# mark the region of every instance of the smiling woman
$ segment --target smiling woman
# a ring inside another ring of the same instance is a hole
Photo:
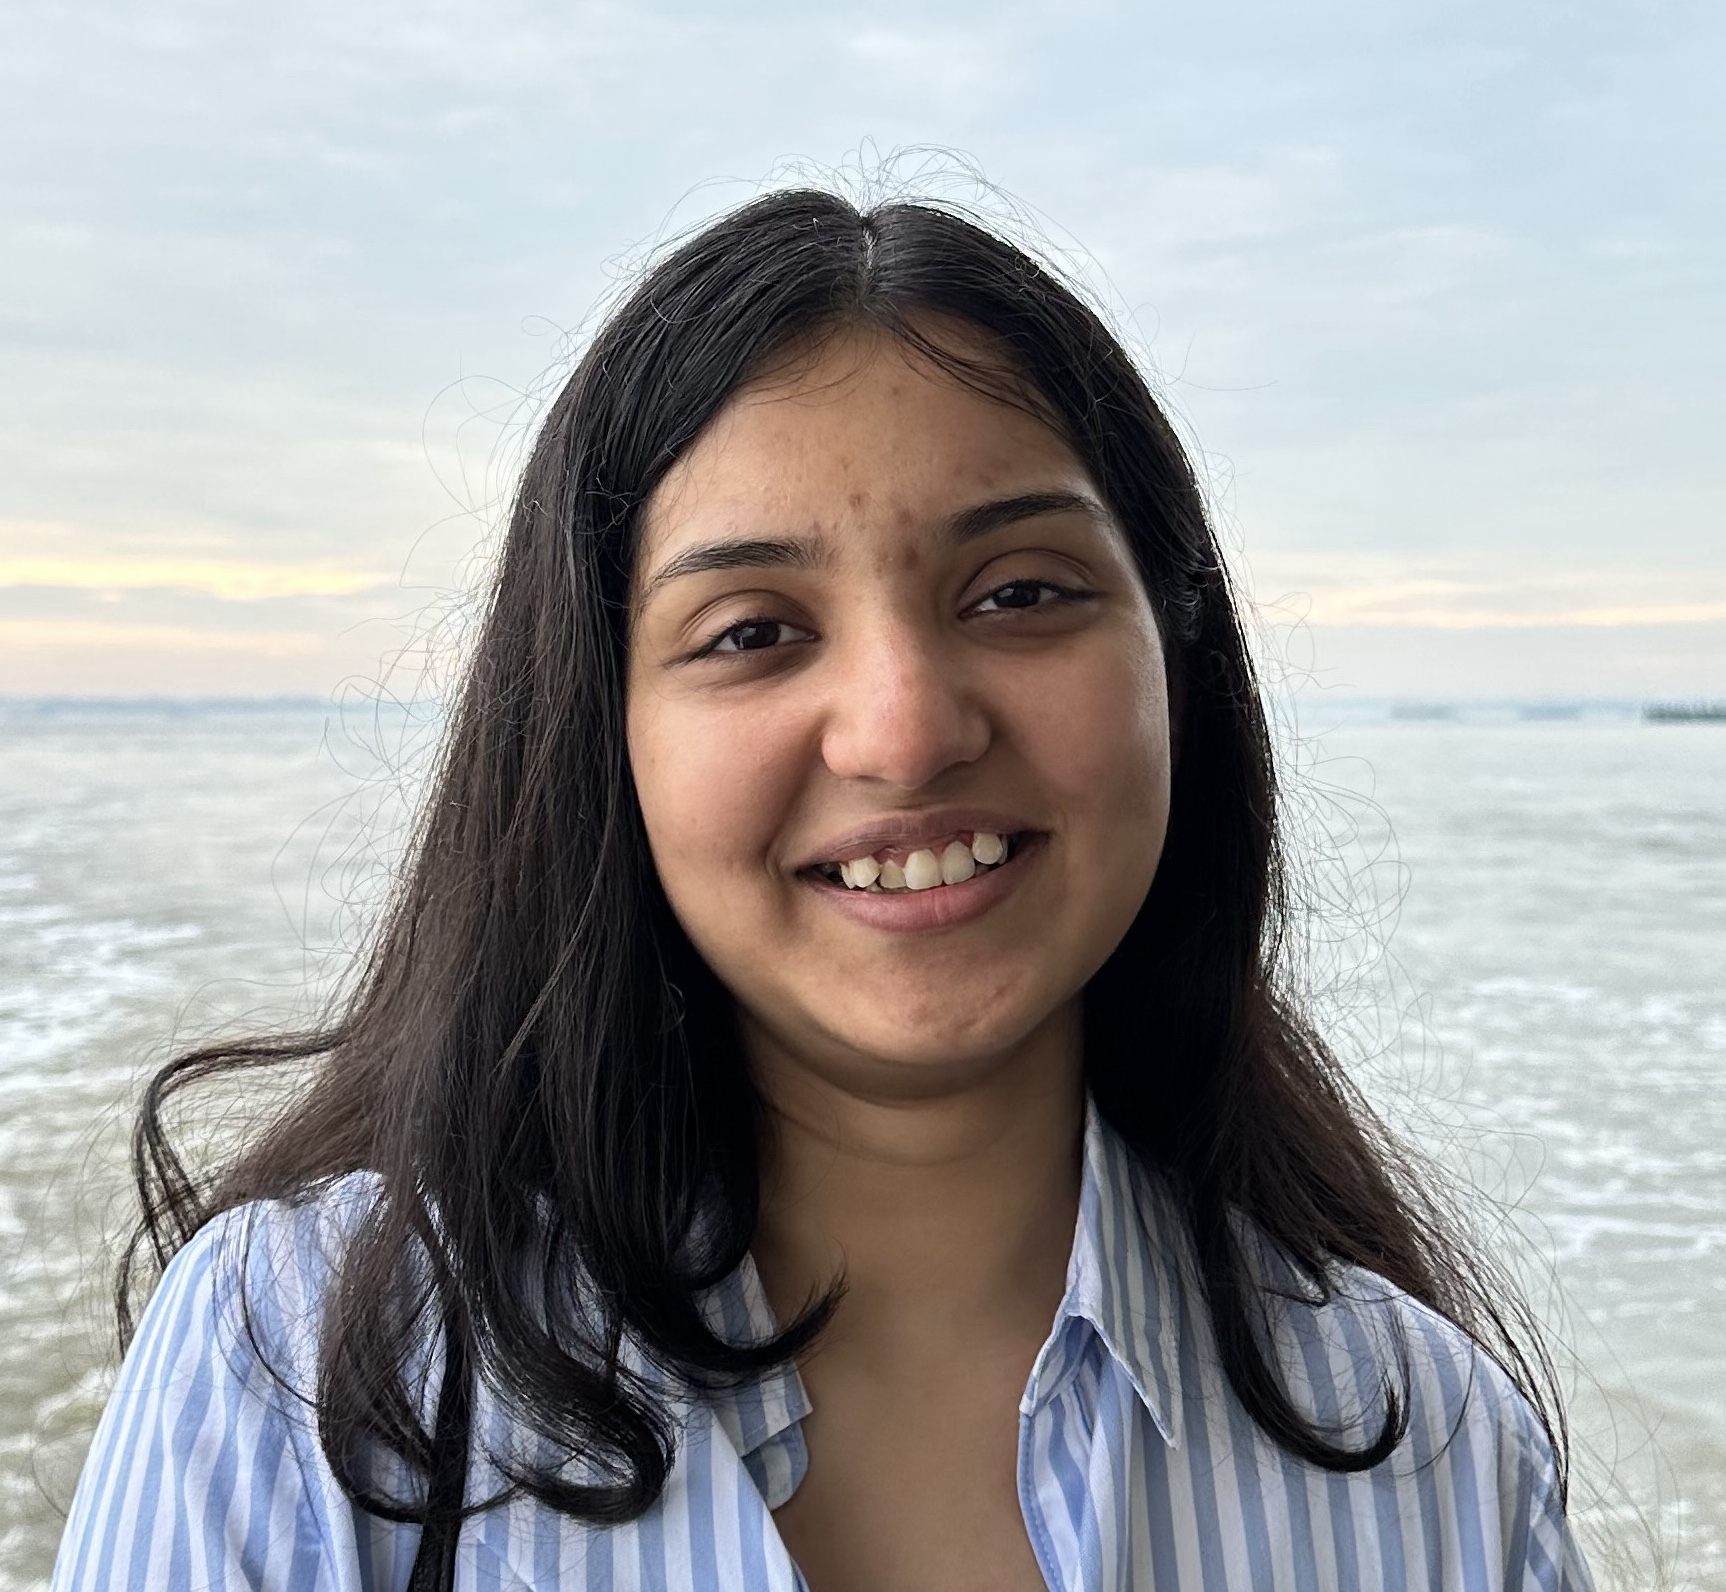
[[[1194,476],[1139,373],[1092,311],[1022,251],[941,208],[901,203],[862,213],[828,194],[794,190],[724,217],[657,266],[605,326],[548,415],[522,482],[491,605],[410,860],[350,1006],[325,1031],[223,1044],[171,1063],[147,1095],[136,1144],[144,1220],[119,1289],[123,1333],[150,1259],[163,1267],[95,1441],[62,1549],[57,1586],[975,1589],[1587,1587],[1565,1518],[1560,1430],[1535,1341],[1358,1100],[1280,978],[1275,788],[1261,706]],[[189,1172],[162,1127],[168,1098],[212,1074],[315,1059],[306,1091],[230,1164]]]
[[[739,394],[668,474],[646,506],[628,695],[631,768],[659,878],[696,951],[737,999],[757,1062],[789,1043],[802,1066],[844,1056],[862,1090],[925,1090],[985,1067],[1059,1012],[1118,944],[1146,896],[1162,844],[1168,805],[1167,701],[1156,620],[1127,543],[1071,449],[1041,417],[961,384],[885,332],[830,334]],[[958,328],[930,326],[978,364],[990,351]]]

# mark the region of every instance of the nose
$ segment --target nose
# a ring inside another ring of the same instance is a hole
[[[907,791],[923,789],[950,768],[979,760],[991,742],[990,716],[956,659],[933,637],[908,624],[884,624],[856,637],[835,660],[830,679],[832,689],[822,742],[823,759],[831,773],[843,779],[878,781]]]

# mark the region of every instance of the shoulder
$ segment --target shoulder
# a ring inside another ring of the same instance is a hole
[[[1392,1396],[1407,1418],[1406,1449],[1417,1450],[1426,1463],[1456,1448],[1489,1450],[1556,1486],[1557,1465],[1552,1442],[1541,1417],[1500,1361],[1460,1325],[1363,1266],[1334,1264],[1320,1284],[1295,1265],[1284,1250],[1248,1217],[1236,1216],[1235,1230],[1272,1358],[1298,1409],[1354,1446],[1378,1434]],[[1164,1174],[1123,1153],[1117,1180],[1130,1188],[1147,1260],[1142,1268],[1151,1285],[1182,1301],[1176,1313],[1195,1337],[1208,1386],[1219,1351],[1186,1218]]]
[[[313,1367],[329,1293],[358,1228],[379,1201],[379,1181],[372,1173],[354,1173],[291,1200],[256,1201],[223,1212],[204,1226],[170,1262],[140,1326],[141,1341],[162,1314],[172,1316],[175,1335],[203,1336],[236,1374],[250,1375],[250,1362],[261,1360],[296,1385]]]
[[[1334,1277],[1331,1298],[1311,1311],[1302,1346],[1307,1358],[1330,1368],[1335,1385],[1347,1392],[1330,1405],[1345,1415],[1362,1409],[1381,1419],[1391,1389],[1400,1400],[1407,1430],[1395,1453],[1376,1471],[1378,1485],[1423,1519],[1451,1519],[1462,1552],[1503,1563],[1505,1586],[1588,1592],[1593,1583],[1568,1517],[1565,1477],[1550,1425],[1503,1363],[1463,1327],[1367,1270],[1345,1267]]]
[[[1363,1266],[1333,1265],[1320,1288],[1299,1272],[1263,1238],[1251,1233],[1247,1240],[1277,1356],[1297,1399],[1322,1421],[1356,1432],[1381,1424],[1388,1396],[1393,1393],[1407,1416],[1409,1444],[1430,1458],[1459,1441],[1502,1446],[1539,1468],[1553,1465],[1552,1446],[1539,1415],[1502,1363],[1462,1326]]]
[[[1236,1279],[1267,1372],[1313,1437],[1355,1452],[1377,1447],[1390,1417],[1400,1437],[1384,1460],[1367,1468],[1338,1470],[1278,1437],[1244,1401],[1239,1380],[1229,1374],[1185,1205],[1169,1177],[1098,1136],[1093,1221],[1101,1278],[1086,1319],[1132,1383],[1168,1445],[1142,1473],[1148,1509],[1166,1512],[1185,1499],[1194,1543],[1206,1534],[1203,1512],[1222,1496],[1209,1479],[1226,1455],[1227,1491],[1243,1511],[1234,1540],[1286,1567],[1291,1584],[1586,1592],[1588,1577],[1567,1524],[1560,1466],[1547,1428],[1514,1379],[1464,1328],[1366,1269],[1335,1264],[1320,1279],[1309,1276],[1252,1220],[1237,1214],[1233,1228],[1245,1274]]]
[[[170,1261],[142,1317],[94,1436],[64,1534],[54,1588],[139,1588],[172,1585],[304,1587],[344,1586],[358,1555],[352,1512],[323,1460],[312,1401],[324,1295],[347,1236],[377,1196],[369,1179],[346,1179],[301,1202],[269,1202],[238,1207],[208,1222]]]
[[[1364,1267],[1334,1266],[1321,1292],[1272,1259],[1264,1280],[1267,1322],[1285,1385],[1307,1418],[1351,1447],[1364,1447],[1379,1437],[1394,1403],[1404,1433],[1390,1456],[1372,1469],[1333,1479],[1363,1509],[1398,1520],[1398,1535],[1446,1564],[1454,1557],[1457,1584],[1587,1592],[1592,1583],[1568,1520],[1563,1470],[1548,1423],[1501,1361],[1464,1327]]]
[[[1461,1325],[1365,1268],[1346,1266],[1332,1273],[1328,1299],[1304,1311],[1304,1330],[1296,1324],[1306,1361],[1320,1360],[1339,1380],[1357,1384],[1362,1400],[1385,1384],[1401,1391],[1409,1424],[1409,1444],[1430,1456],[1453,1446],[1489,1445],[1494,1454],[1553,1478],[1557,1468],[1552,1442],[1540,1415],[1501,1361]]]
[[[1280,1301],[1275,1311],[1277,1344],[1285,1375],[1305,1411],[1359,1443],[1375,1438],[1394,1399],[1407,1429],[1397,1449],[1380,1468],[1384,1483],[1425,1496],[1428,1507],[1441,1496],[1476,1529],[1504,1545],[1512,1561],[1527,1555],[1558,1572],[1575,1554],[1565,1522],[1564,1480],[1552,1433],[1545,1419],[1503,1363],[1461,1325],[1362,1267],[1338,1267],[1324,1297]],[[1584,1586],[1583,1572],[1572,1567],[1555,1584]]]
[[[309,1340],[315,1340],[325,1296],[354,1228],[377,1200],[376,1179],[356,1173],[297,1201],[256,1201],[221,1212],[203,1225],[171,1258],[140,1317],[119,1377],[119,1386],[156,1385],[185,1374],[192,1363],[219,1362],[228,1372],[249,1380],[251,1361],[300,1358]]]
[[[1348,1447],[1367,1447],[1380,1435],[1393,1404],[1407,1430],[1389,1465],[1467,1481],[1476,1494],[1511,1500],[1515,1506],[1562,1510],[1563,1479],[1551,1434],[1541,1415],[1499,1360],[1462,1326],[1365,1267],[1336,1263],[1320,1283],[1304,1273],[1254,1221],[1239,1214],[1234,1225],[1273,1367],[1301,1415]],[[1177,1313],[1198,1352],[1190,1365],[1200,1399],[1234,1403],[1234,1390],[1223,1386],[1219,1349],[1183,1208],[1163,1173],[1130,1157],[1120,1181],[1131,1184],[1149,1261],[1146,1273],[1182,1302]]]

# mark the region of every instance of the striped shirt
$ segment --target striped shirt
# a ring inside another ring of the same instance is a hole
[[[1564,1517],[1552,1450],[1536,1417],[1502,1372],[1453,1326],[1366,1272],[1345,1272],[1328,1304],[1283,1300],[1270,1322],[1271,1340],[1299,1405],[1356,1440],[1376,1434],[1385,1374],[1403,1360],[1410,1374],[1409,1433],[1392,1457],[1367,1472],[1329,1473],[1282,1451],[1253,1424],[1224,1379],[1179,1220],[1165,1189],[1093,1111],[1087,1127],[1081,1205],[1064,1298],[1020,1400],[1018,1490],[1028,1537],[1049,1588],[1068,1592],[1331,1592],[1335,1589],[1588,1592],[1591,1583]],[[172,1262],[146,1313],[95,1437],[58,1556],[54,1592],[265,1588],[311,1592],[380,1592],[407,1586],[419,1528],[380,1520],[353,1506],[331,1474],[302,1391],[315,1387],[318,1305],[333,1257],[370,1184],[352,1177],[309,1204],[253,1206],[209,1224]],[[595,1528],[518,1497],[471,1517],[457,1546],[458,1589],[562,1588],[591,1592],[807,1592],[772,1515],[799,1487],[807,1462],[800,1423],[811,1407],[796,1369],[787,1366],[730,1393],[681,1399],[676,1463],[660,1500],[634,1523]],[[469,1497],[488,1497],[498,1480],[492,1459],[533,1441],[512,1429],[482,1385],[476,1397]],[[749,1262],[712,1296],[717,1321],[737,1338],[771,1331],[772,1315]],[[243,1274],[250,1324],[241,1323],[236,1284]]]

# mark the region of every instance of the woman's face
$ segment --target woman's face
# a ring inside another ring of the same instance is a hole
[[[1050,1023],[1071,1019],[1079,992],[1124,934],[1152,883],[1166,828],[1170,761],[1165,673],[1158,631],[1123,535],[1074,452],[1039,419],[960,385],[884,333],[843,333],[736,395],[669,474],[647,504],[638,560],[628,690],[630,756],[649,841],[666,894],[696,948],[740,1003],[750,1039],[846,1085],[892,1096],[940,1091],[1008,1059]]]

